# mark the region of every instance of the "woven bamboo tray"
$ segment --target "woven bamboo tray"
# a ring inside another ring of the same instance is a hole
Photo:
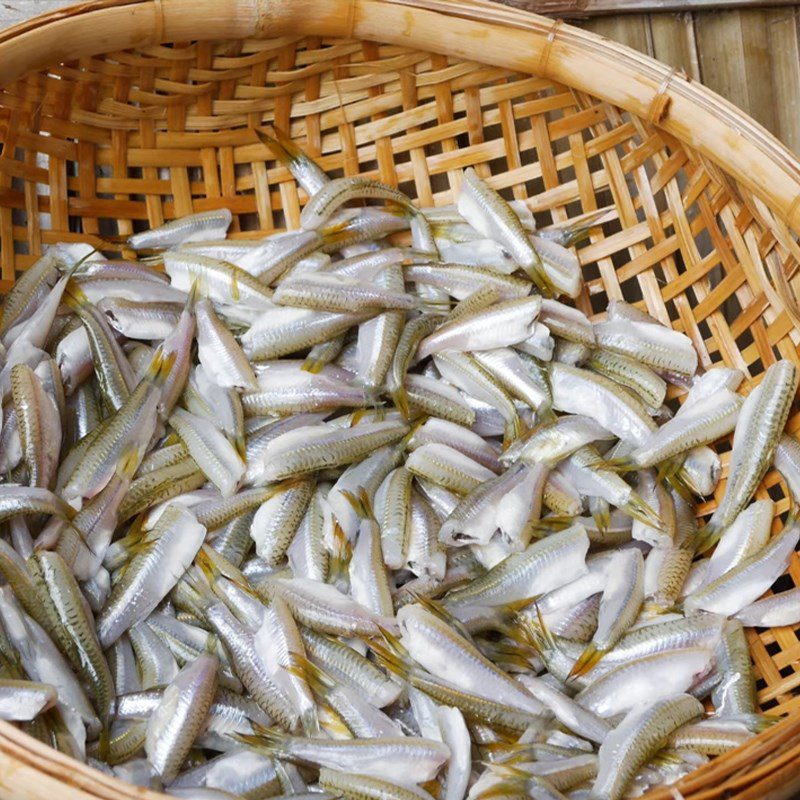
[[[579,250],[587,283],[577,305],[588,314],[600,313],[611,298],[625,297],[692,337],[704,365],[721,362],[744,369],[753,384],[777,357],[797,361],[800,209],[800,163],[777,140],[723,99],[646,56],[556,21],[477,1],[412,0],[96,0],[29,21],[0,34],[0,293],[51,243],[66,240],[97,244],[193,211],[226,206],[234,212],[234,236],[297,226],[304,195],[248,129],[270,120],[288,131],[333,174],[367,173],[402,189],[425,205],[451,203],[464,167],[473,166],[509,197],[526,200],[544,225],[612,204],[617,216]],[[787,717],[781,724],[650,798],[775,800],[800,792],[800,644],[795,630],[782,628],[750,634],[762,710]],[[164,797],[115,781],[50,749],[0,722],[0,798],[74,800]],[[758,493],[787,510],[786,490],[776,473],[770,473]],[[781,588],[800,583],[800,560],[795,556]],[[714,510],[713,498],[699,509],[704,516]],[[788,428],[800,429],[800,414],[793,415]]]

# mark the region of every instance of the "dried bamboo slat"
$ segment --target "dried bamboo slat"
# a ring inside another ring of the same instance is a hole
[[[601,314],[609,298],[625,297],[692,338],[704,367],[722,361],[746,370],[750,389],[776,358],[798,359],[800,273],[800,162],[762,127],[700,84],[692,57],[695,26],[685,19],[653,26],[635,20],[597,23],[599,28],[684,64],[683,72],[585,30],[478,0],[91,0],[0,32],[0,291],[6,290],[48,244],[64,239],[108,246],[107,240],[194,211],[225,206],[235,214],[234,236],[249,236],[296,225],[306,196],[250,130],[265,121],[276,121],[335,174],[365,172],[400,187],[424,203],[452,203],[464,167],[473,166],[503,193],[527,202],[543,225],[612,204],[617,212],[579,251],[587,288],[576,303],[589,314]],[[676,788],[685,798],[790,798],[800,783],[800,641],[794,629],[752,631],[750,641],[762,710],[787,717],[781,724],[680,781]],[[157,798],[52,752],[8,724],[0,723],[0,797],[27,799]],[[776,472],[769,472],[757,495],[775,497],[779,513],[788,509],[787,492]],[[744,51],[752,46],[741,22],[741,11],[723,40]],[[800,560],[795,556],[782,583],[800,585]],[[710,515],[716,500],[711,497],[697,512]],[[800,431],[800,413],[793,414],[788,428]],[[748,103],[756,87],[745,73]],[[675,797],[666,789],[651,793],[651,798]],[[670,41],[670,31],[684,34],[678,45]]]

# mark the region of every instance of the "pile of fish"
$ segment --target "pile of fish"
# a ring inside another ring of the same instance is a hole
[[[701,373],[691,339],[619,299],[595,323],[571,303],[583,290],[575,247],[609,216],[602,210],[539,231],[526,204],[507,201],[469,168],[452,207],[420,209],[398,190],[361,176],[332,179],[287,139],[271,130],[260,137],[307,193],[300,229],[255,239],[227,238],[229,211],[202,212],[130,237],[137,261],[111,260],[81,244],[54,245],[25,272],[5,299],[2,321],[0,483],[0,716],[53,747],[129,781],[190,798],[405,800],[510,798],[618,800],[677,779],[776,721],[759,713],[745,627],[800,623],[800,589],[763,596],[786,570],[800,536],[794,512],[781,524],[772,499],[752,499],[772,464],[795,495],[800,491],[800,444],[784,431],[799,379],[794,363],[777,361],[744,397],[741,371],[717,366]],[[732,434],[726,482],[711,520],[698,528],[695,505],[716,490],[722,464],[711,444]]]

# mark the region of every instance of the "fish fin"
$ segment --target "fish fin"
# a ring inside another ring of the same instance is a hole
[[[533,605],[536,613],[537,620],[535,622],[526,616],[518,615],[519,626],[523,636],[538,654],[558,649],[557,643],[545,621],[540,609],[538,602],[534,601]]]
[[[517,797],[526,795],[526,781],[521,777],[515,777],[502,780],[493,784],[479,794],[475,796],[474,800],[490,800],[490,798],[503,797]]]
[[[544,535],[566,529],[574,524],[575,518],[571,516],[554,514],[539,519],[532,527],[533,534],[540,538]]]
[[[183,575],[182,580],[197,594],[204,609],[209,607],[217,602],[217,597],[212,590],[210,581],[199,565],[190,567]],[[206,644],[206,650],[210,649],[208,640]]]
[[[646,601],[642,607],[642,613],[648,615],[657,615],[673,613],[680,611],[680,606],[675,604],[668,606],[662,605],[653,601]]]
[[[205,653],[209,655],[216,655],[218,650],[220,641],[218,636],[216,634],[210,633],[207,638],[205,644]]]
[[[665,748],[650,759],[650,763],[658,767],[673,767],[683,763],[683,759],[679,753]]]
[[[523,436],[524,432],[524,426],[519,414],[515,412],[510,419],[505,421],[502,449],[505,450],[514,442]]]
[[[104,761],[108,759],[110,748],[110,721],[108,717],[106,717],[103,722],[98,739],[98,757]]]
[[[247,463],[246,450],[246,440],[244,435],[240,433],[233,437],[233,446],[237,453],[245,464]]]
[[[135,557],[147,555],[155,548],[158,540],[148,540],[144,538],[145,533],[142,533],[142,538],[127,547],[128,560],[118,569],[112,582],[112,586],[124,577],[127,571],[130,567]]]
[[[347,219],[331,223],[320,228],[318,232],[321,238],[321,243],[326,246],[334,246],[345,242],[350,234],[352,229],[351,220]]]
[[[466,640],[471,641],[472,637],[469,631],[460,620],[451,613],[444,604],[432,598],[414,594],[415,602],[428,612],[444,622],[452,628],[461,636]]]
[[[251,596],[256,597],[255,591],[244,574],[222,555],[207,544],[203,544],[197,554],[196,559],[197,566],[201,569],[212,587],[220,577],[224,577]]]
[[[584,675],[593,669],[596,665],[600,661],[607,651],[598,648],[593,643],[589,643],[574,664],[567,677],[567,681],[580,676]]]
[[[656,483],[659,484],[669,479],[679,468],[680,464],[676,464],[675,460],[669,458],[668,460],[661,462],[658,466],[656,478]]]
[[[703,553],[715,545],[719,539],[723,531],[722,527],[716,524],[712,520],[708,523],[696,533],[694,539],[695,549],[695,553],[699,554]]]
[[[517,779],[515,783],[526,779],[530,774],[514,766],[514,762],[525,761],[531,761],[533,753],[532,742],[521,743],[516,741],[498,741],[481,745],[479,749],[482,755],[486,755],[490,768],[495,769],[498,765],[502,765],[503,772],[509,776]]]
[[[116,471],[117,475],[124,479],[132,479],[138,468],[140,461],[139,449],[133,443],[129,443],[124,449],[117,464]]]
[[[192,283],[183,309],[193,314],[195,306],[198,300],[208,296],[206,279],[204,274],[193,275]]]
[[[629,456],[621,456],[619,457],[599,461],[595,466],[596,468],[616,473],[622,473],[634,471],[638,468]]]
[[[391,651],[399,656],[406,658],[410,658],[410,654],[402,644],[397,636],[386,628],[377,623],[376,624],[384,641]]]
[[[163,440],[161,447],[164,448],[181,443],[182,441],[178,435],[174,431],[170,431]]]
[[[423,414],[417,417],[410,423],[408,432],[404,435],[397,445],[401,450],[405,450],[408,446],[416,433],[429,418],[428,414]]]
[[[701,496],[695,487],[688,480],[682,469],[678,469],[673,475],[667,477],[667,480],[672,490],[688,504],[693,505],[695,501],[694,495]]]
[[[529,598],[509,602],[494,608],[500,615],[499,623],[495,629],[506,636],[513,642],[518,645],[532,647],[530,640],[520,624],[520,612],[532,604],[537,602],[539,596],[533,599]],[[537,648],[533,649],[538,652]]]
[[[605,534],[609,527],[611,519],[609,507],[605,506],[595,508],[592,512],[592,517],[600,533]]]
[[[416,308],[425,313],[429,313],[444,316],[450,313],[452,305],[450,299],[438,301],[434,300],[425,300],[418,302],[415,306]]]
[[[320,730],[324,729],[327,733],[332,734],[332,738],[341,739],[351,739],[352,733],[344,720],[329,703],[321,700],[318,703],[318,709],[320,713]]]
[[[63,297],[65,302],[71,309],[76,310],[91,305],[91,303],[76,279],[70,278],[65,285]]]
[[[302,654],[290,651],[289,656],[290,663],[286,670],[297,677],[303,680],[312,690],[316,694],[325,698],[335,685],[335,681],[320,667],[312,662]]]
[[[521,267],[522,271],[528,276],[535,285],[543,297],[547,299],[553,298],[559,295],[558,289],[554,286],[546,272],[542,263],[541,258],[531,243],[533,250],[536,255],[536,263],[528,267],[524,266]]]
[[[781,718],[761,713],[736,715],[731,718],[735,719],[738,718],[741,723],[750,731],[755,734],[760,733],[772,727],[778,723]]]
[[[400,412],[404,419],[409,419],[410,411],[407,392],[404,386],[399,386],[390,393],[395,406]]]
[[[454,321],[467,315],[471,315],[492,306],[500,300],[500,293],[497,288],[489,285],[485,285],[472,292],[466,297],[455,305],[449,315],[449,321]]]
[[[789,510],[785,526],[788,526],[795,523],[800,515],[800,505],[790,489],[792,488],[787,485],[787,499],[789,506]]]
[[[324,361],[319,359],[313,358],[309,354],[302,363],[301,370],[314,374],[319,374],[326,365]]]
[[[588,240],[590,231],[596,227],[611,219],[613,214],[616,210],[613,206],[609,206],[594,212],[587,214],[570,224],[562,226],[551,226],[561,228],[564,234],[564,238],[558,243],[565,247],[571,247],[582,243]]]

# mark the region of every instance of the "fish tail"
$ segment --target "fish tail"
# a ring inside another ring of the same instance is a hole
[[[598,648],[593,643],[589,643],[575,662],[567,677],[567,681],[584,675],[593,669],[605,654],[606,651]]]
[[[432,598],[421,595],[415,595],[415,602],[431,614],[435,616],[447,624],[463,637],[468,640],[472,638],[470,633],[464,625],[443,603]]]
[[[259,128],[253,130],[262,143],[269,147],[278,161],[285,166],[293,164],[303,157],[303,151],[291,139],[287,134],[273,124]]]
[[[256,722],[250,722],[255,734],[231,734],[231,737],[242,743],[267,755],[277,757],[285,755],[290,735],[275,728],[264,727]]]
[[[158,386],[163,386],[174,364],[175,358],[175,353],[164,354],[163,347],[159,346],[153,356],[145,374],[145,380]]]
[[[326,246],[334,246],[346,241],[350,237],[353,227],[349,219],[345,219],[325,226],[319,229],[319,234],[321,238],[321,242]]]
[[[408,656],[393,651],[392,646],[381,644],[375,641],[370,641],[368,645],[375,656],[378,663],[389,672],[402,680],[407,681],[410,677],[414,669],[414,664]]]
[[[549,628],[546,623],[539,607],[538,602],[534,601],[533,605],[536,613],[536,622],[529,617],[518,614],[517,619],[519,624],[519,628],[523,636],[539,655],[557,649],[557,644]]]
[[[524,426],[519,414],[515,413],[509,420],[506,420],[504,428],[503,449],[507,449],[511,444],[522,436],[524,432]]]
[[[367,492],[363,487],[359,487],[357,493],[346,490],[341,491],[342,496],[346,499],[358,516],[362,519],[374,519],[374,511],[372,506],[372,502]]]
[[[352,545],[344,531],[337,521],[334,518],[332,534],[332,551],[330,557],[329,582],[334,583],[340,578],[347,575],[349,566],[352,556]],[[360,507],[360,500],[355,498]]]
[[[664,527],[661,519],[648,503],[641,498],[636,492],[632,492],[628,501],[622,508],[629,516],[656,530],[663,531]]]
[[[605,507],[596,507],[592,512],[593,519],[600,533],[605,534],[609,527],[611,518],[609,509],[606,505]]]

